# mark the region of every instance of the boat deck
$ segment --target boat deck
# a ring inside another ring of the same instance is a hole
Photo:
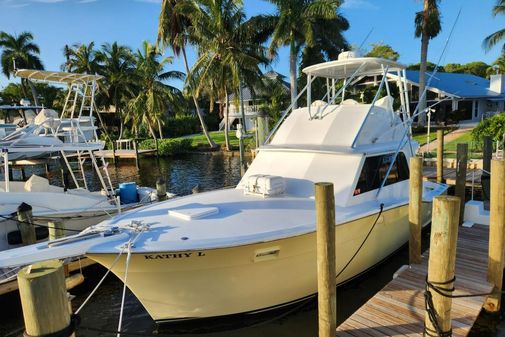
[[[427,274],[428,250],[423,255],[421,265],[414,265],[402,272],[379,292],[338,327],[336,335],[341,337],[398,336],[423,336],[425,312],[424,292],[425,280]],[[489,230],[487,226],[476,225],[471,228],[460,227],[457,247],[456,268],[456,278],[454,295],[464,294],[489,293],[493,286],[486,281],[488,244]],[[467,336],[480,312],[485,300],[485,296],[462,298],[453,299],[452,314],[453,336]]]

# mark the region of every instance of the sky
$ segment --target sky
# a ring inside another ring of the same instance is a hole
[[[65,44],[86,43],[94,40],[97,47],[106,42],[124,44],[136,50],[145,39],[155,43],[161,0],[0,0],[0,30],[12,34],[18,34],[24,31],[31,31],[41,50],[41,58],[46,70],[59,70],[64,60],[62,49]],[[370,48],[370,44],[380,42],[391,45],[400,55],[400,62],[407,64],[419,63],[420,41],[414,37],[414,14],[422,9],[422,0],[345,0],[340,12],[350,23],[350,29],[344,34],[350,44],[357,46],[363,44],[365,49]],[[441,64],[480,61],[491,63],[500,55],[500,46],[487,53],[482,48],[482,40],[488,35],[504,27],[505,17],[492,18],[491,11],[495,0],[441,0],[441,8],[443,29],[438,37],[430,41],[429,60],[436,64],[441,57]],[[275,12],[275,7],[266,1],[258,0],[244,0],[245,13],[250,16]],[[288,48],[283,48],[272,65],[273,70],[285,75],[289,74]],[[184,70],[182,60],[175,58],[172,66],[174,70]],[[189,50],[187,55],[191,64],[195,61],[195,50]],[[9,82],[5,76],[0,75],[0,89]],[[447,40],[453,27],[454,31],[452,38]],[[461,9],[461,14],[455,26],[456,17]],[[166,50],[165,55],[172,55],[170,50]],[[446,52],[442,52],[447,45]],[[369,37],[365,40],[371,30]]]

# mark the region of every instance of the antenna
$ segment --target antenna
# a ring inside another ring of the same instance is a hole
[[[374,29],[374,27],[372,27],[360,45],[359,44],[358,50],[360,50],[368,39],[372,33]]]

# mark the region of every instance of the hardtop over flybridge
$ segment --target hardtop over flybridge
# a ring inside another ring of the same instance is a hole
[[[51,258],[85,254],[107,267],[124,280],[155,320],[164,321],[210,317],[242,313],[250,313],[289,304],[317,293],[314,182],[329,181],[334,185],[336,211],[336,228],[337,282],[342,283],[365,271],[391,254],[407,241],[409,232],[408,213],[408,163],[418,146],[410,137],[411,120],[403,64],[377,58],[357,58],[351,53],[344,53],[338,60],[312,66],[303,70],[307,77],[307,86],[296,99],[307,103],[302,108],[289,107],[235,189],[220,190],[178,198],[124,213],[87,230],[71,239],[24,249],[11,250],[0,255],[0,267],[9,262],[19,264]],[[423,224],[428,223],[432,198],[445,192],[446,185],[424,182],[423,206]],[[326,84],[324,97],[313,97],[313,85]],[[363,95],[364,84],[376,82],[374,93],[369,98]],[[397,74],[398,81],[389,83],[387,73]]]

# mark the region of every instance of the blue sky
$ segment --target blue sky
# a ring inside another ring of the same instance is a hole
[[[0,0],[0,31],[5,31],[10,34],[26,31],[32,32],[41,50],[41,58],[47,70],[57,70],[64,61],[62,49],[65,44],[94,42],[98,45],[107,42],[117,41],[134,49],[138,48],[143,40],[155,41],[160,4],[160,0]],[[351,28],[344,34],[351,44],[360,45],[370,30],[374,29],[364,46],[369,47],[370,43],[381,42],[389,44],[401,54],[400,61],[407,64],[419,62],[420,39],[414,39],[414,14],[422,8],[422,0],[346,0],[341,10],[342,14],[349,20]],[[486,54],[481,47],[483,38],[489,34],[502,28],[505,23],[504,17],[493,18],[490,13],[495,0],[441,0],[443,31],[430,45],[429,59],[434,62],[438,60],[459,10],[463,11],[442,63],[463,63],[480,60],[490,63],[496,59],[501,51],[499,47]],[[274,7],[264,0],[244,0],[247,16],[263,13],[274,13]],[[288,54],[285,48],[273,64],[273,69],[288,76]],[[181,60],[174,60],[173,69],[184,70]],[[0,88],[9,83],[4,76],[0,74]],[[195,60],[195,52],[189,51],[190,63]],[[171,56],[171,51],[167,49],[166,54]]]

